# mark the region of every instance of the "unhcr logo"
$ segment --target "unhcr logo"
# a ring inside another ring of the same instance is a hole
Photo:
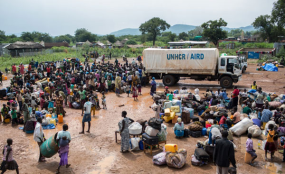
[[[186,57],[188,61],[188,59],[196,59],[203,60],[204,58],[204,54],[201,53],[200,55],[199,53],[193,54],[194,53],[190,54],[192,55],[188,54],[187,53],[187,58],[186,56],[185,54],[167,54],[167,60],[186,60],[186,59]]]

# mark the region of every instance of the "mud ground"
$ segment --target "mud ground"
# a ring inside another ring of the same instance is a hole
[[[142,151],[131,152],[122,154],[120,151],[120,145],[115,142],[115,132],[118,128],[118,123],[122,118],[120,113],[124,110],[128,112],[128,116],[134,120],[143,119],[147,120],[154,116],[154,112],[149,107],[153,102],[149,94],[150,86],[142,88],[142,94],[137,102],[123,93],[119,98],[113,93],[107,94],[107,110],[96,111],[96,116],[92,118],[91,127],[91,133],[82,135],[77,134],[81,131],[81,110],[65,108],[67,112],[64,122],[68,124],[72,139],[70,146],[69,161],[71,167],[67,169],[62,167],[61,173],[68,174],[87,174],[120,173],[164,173],[215,173],[216,169],[213,163],[200,167],[191,166],[191,156],[194,152],[195,146],[198,140],[206,140],[207,137],[176,139],[173,130],[173,124],[166,123],[168,132],[167,143],[177,143],[179,148],[186,148],[188,153],[186,165],[181,169],[175,169],[164,166],[157,166],[153,165],[151,155]],[[39,149],[36,143],[33,139],[33,135],[28,135],[17,128],[21,126],[12,127],[11,124],[1,124],[0,149],[2,149],[8,137],[14,140],[13,148],[14,154],[14,158],[18,163],[21,174],[46,174],[55,173],[59,163],[60,158],[56,155],[49,159],[44,163],[38,163]],[[285,173],[282,162],[282,154],[276,153],[274,160],[264,161],[264,151],[256,148],[258,139],[254,139],[254,147],[257,151],[258,157],[254,167],[244,163],[245,147],[246,136],[241,137],[234,137],[234,143],[238,146],[235,154],[237,165],[237,171],[242,174],[253,173],[265,174],[272,173]],[[284,77],[285,69],[279,69],[279,72],[274,72],[256,71],[256,63],[252,63],[243,76],[241,81],[237,83],[238,88],[249,88],[253,81],[257,81],[257,85],[262,87],[264,91],[280,93],[284,93],[284,88],[285,84]],[[220,88],[217,82],[198,81],[188,80],[180,80],[177,86],[169,88],[172,90],[179,89],[185,86],[193,92],[196,87],[200,88],[200,96],[208,87],[215,91]],[[62,129],[62,124],[58,124],[54,130],[43,130],[47,139]],[[153,155],[162,151],[160,148],[153,151]],[[160,82],[157,90],[163,90],[163,86]],[[3,81],[3,87],[7,86],[10,81]],[[1,105],[7,101],[1,100]],[[9,171],[6,173],[15,173],[15,171]],[[122,103],[126,106],[119,107]]]

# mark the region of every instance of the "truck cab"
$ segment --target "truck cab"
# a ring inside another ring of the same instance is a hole
[[[220,85],[224,88],[231,88],[233,83],[237,83],[241,78],[241,66],[238,60],[238,57],[236,56],[223,56],[219,58],[218,69],[218,78],[220,82]]]

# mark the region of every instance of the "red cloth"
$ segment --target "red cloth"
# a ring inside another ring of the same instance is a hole
[[[51,68],[49,67],[46,68],[48,74],[49,73],[50,73]]]
[[[272,152],[276,151],[275,143],[273,142],[266,142],[264,150],[266,150]]]
[[[238,89],[234,89],[232,98],[238,97],[239,93],[239,90]]]
[[[31,71],[31,65],[28,66],[28,71]]]
[[[226,117],[224,116],[223,115],[219,122],[220,126],[222,124],[225,124],[226,120]]]
[[[16,72],[16,66],[13,65],[12,67],[12,71],[15,72]]]

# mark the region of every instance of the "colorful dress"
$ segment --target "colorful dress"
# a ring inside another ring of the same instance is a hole
[[[137,98],[138,97],[138,93],[136,85],[135,87],[134,85],[132,89],[133,93],[133,98]]]
[[[129,128],[128,130],[129,124],[129,118],[125,117],[124,119],[119,122],[119,128],[121,131],[122,127],[122,122],[124,121],[125,123],[124,130],[122,130],[121,135],[121,151],[124,151],[129,150]]]

